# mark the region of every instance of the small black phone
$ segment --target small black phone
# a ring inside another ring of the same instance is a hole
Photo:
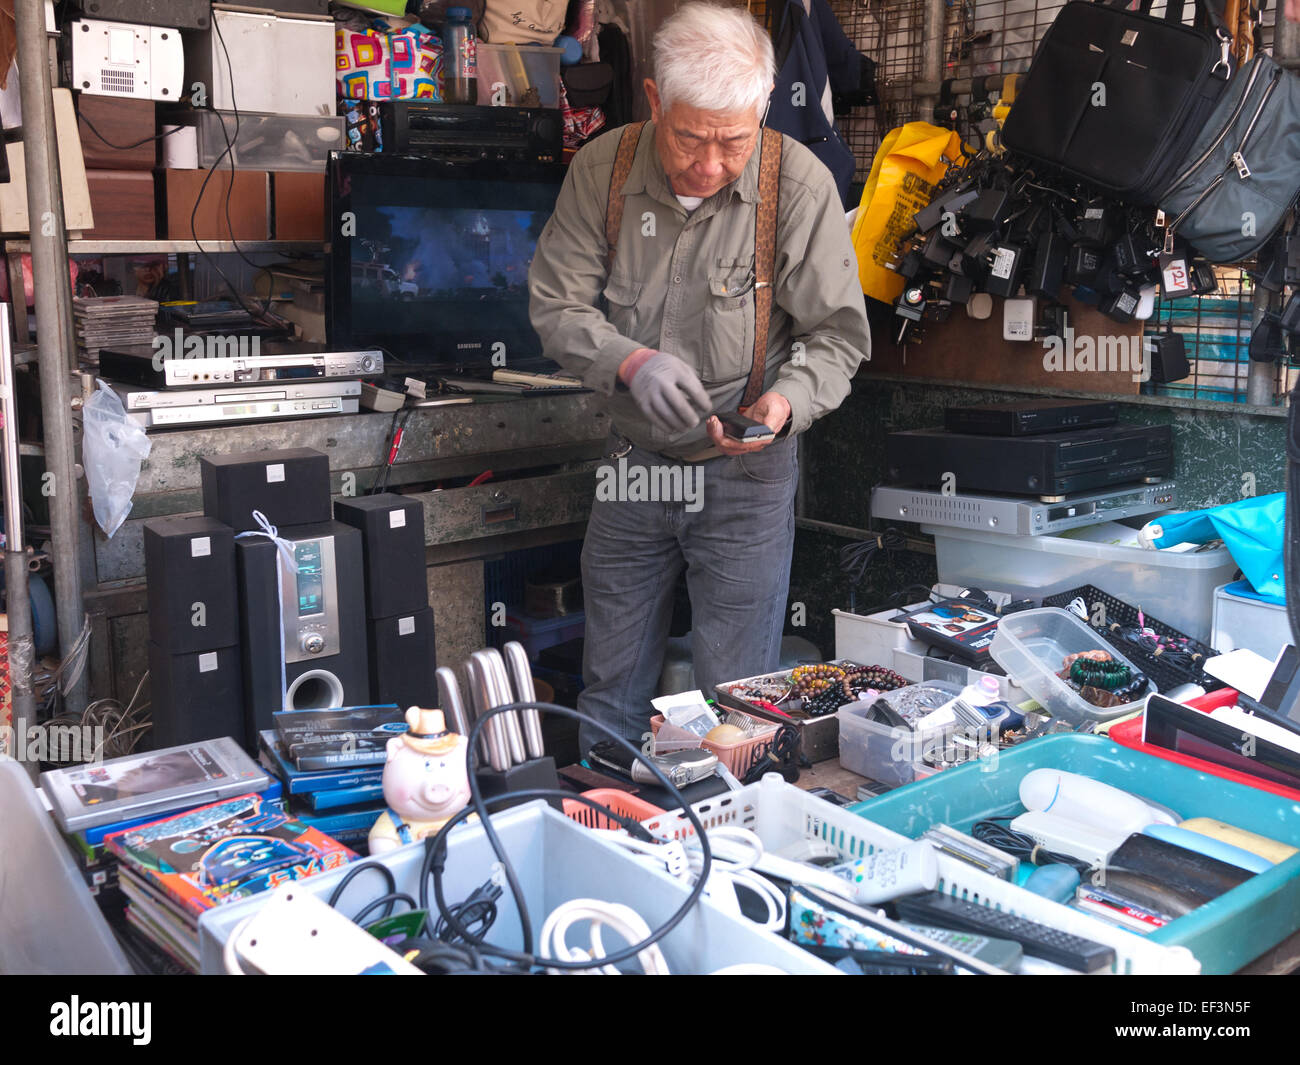
[[[724,435],[729,438],[748,443],[770,440],[775,437],[774,431],[764,423],[756,421],[734,412],[720,412],[715,415],[722,424]]]

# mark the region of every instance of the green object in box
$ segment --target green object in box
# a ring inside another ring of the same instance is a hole
[[[1085,775],[1173,809],[1181,818],[1209,817],[1300,848],[1300,803],[1132,750],[1095,735],[1060,734],[1029,741],[997,757],[957,767],[850,807],[854,813],[915,840],[937,822],[968,832],[977,820],[1024,811],[1017,794],[1021,778],[1035,768],[1053,768]],[[1145,937],[1156,943],[1189,948],[1207,974],[1231,974],[1300,929],[1300,854],[1254,877],[1229,892]]]

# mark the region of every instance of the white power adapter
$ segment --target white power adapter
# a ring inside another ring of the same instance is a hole
[[[1028,342],[1034,340],[1035,310],[1036,304],[1034,299],[1030,297],[1009,298],[1004,301],[1003,324],[1003,338],[1008,341]]]

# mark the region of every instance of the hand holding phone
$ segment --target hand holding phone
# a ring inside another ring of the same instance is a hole
[[[743,443],[765,442],[775,438],[775,432],[767,425],[734,412],[719,412],[714,415],[719,419],[725,436]]]

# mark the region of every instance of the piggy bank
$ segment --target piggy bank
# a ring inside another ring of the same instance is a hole
[[[436,834],[448,820],[468,804],[470,797],[466,737],[447,730],[441,710],[410,707],[405,714],[409,731],[389,741],[382,779],[383,793],[388,807],[369,832],[370,853],[378,854]]]

